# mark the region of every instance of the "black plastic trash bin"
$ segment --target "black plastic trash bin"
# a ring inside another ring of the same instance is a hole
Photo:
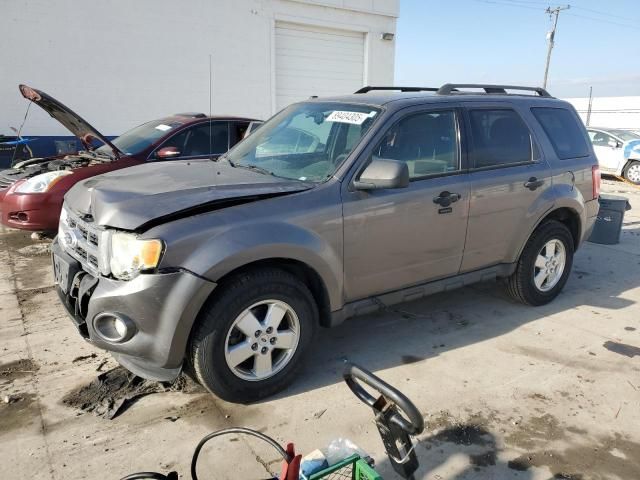
[[[622,225],[625,211],[632,209],[627,198],[619,196],[605,194],[601,194],[599,198],[599,204],[600,206],[593,232],[589,238],[588,242],[603,244],[619,244]]]

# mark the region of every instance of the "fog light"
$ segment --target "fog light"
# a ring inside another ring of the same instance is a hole
[[[132,320],[122,314],[106,312],[96,315],[93,322],[94,328],[97,334],[106,341],[116,343],[121,343],[130,339],[136,332],[136,327]]]
[[[26,222],[29,220],[29,215],[25,212],[12,212],[8,215],[10,219],[15,221]]]

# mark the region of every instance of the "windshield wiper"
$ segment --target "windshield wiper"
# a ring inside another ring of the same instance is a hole
[[[273,176],[277,176],[274,173],[268,170],[256,165],[250,164],[246,164],[231,163],[228,159],[227,161],[234,167],[239,168],[243,168],[267,175]]]

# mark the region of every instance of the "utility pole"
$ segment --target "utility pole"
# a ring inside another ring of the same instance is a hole
[[[589,97],[587,114],[586,119],[586,126],[590,126],[590,121],[592,109],[593,94],[592,96],[593,91],[593,87],[591,85],[590,90]]]
[[[547,34],[548,45],[548,49],[544,75],[543,88],[546,89],[547,85],[548,74],[552,50],[554,46],[554,39],[557,27],[559,14],[562,10],[566,10],[570,8],[570,5],[560,6],[554,8],[548,7],[545,12],[551,17],[554,17],[552,30]]]

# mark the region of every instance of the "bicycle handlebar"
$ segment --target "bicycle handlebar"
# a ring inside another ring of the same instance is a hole
[[[402,393],[367,370],[352,363],[347,363],[343,375],[345,381],[357,398],[375,410],[379,410],[375,406],[377,399],[363,388],[359,381],[364,383],[379,393],[385,398],[397,406],[405,414],[407,418],[398,414],[394,414],[390,419],[409,435],[416,435],[421,433],[424,429],[424,419],[415,405]]]

